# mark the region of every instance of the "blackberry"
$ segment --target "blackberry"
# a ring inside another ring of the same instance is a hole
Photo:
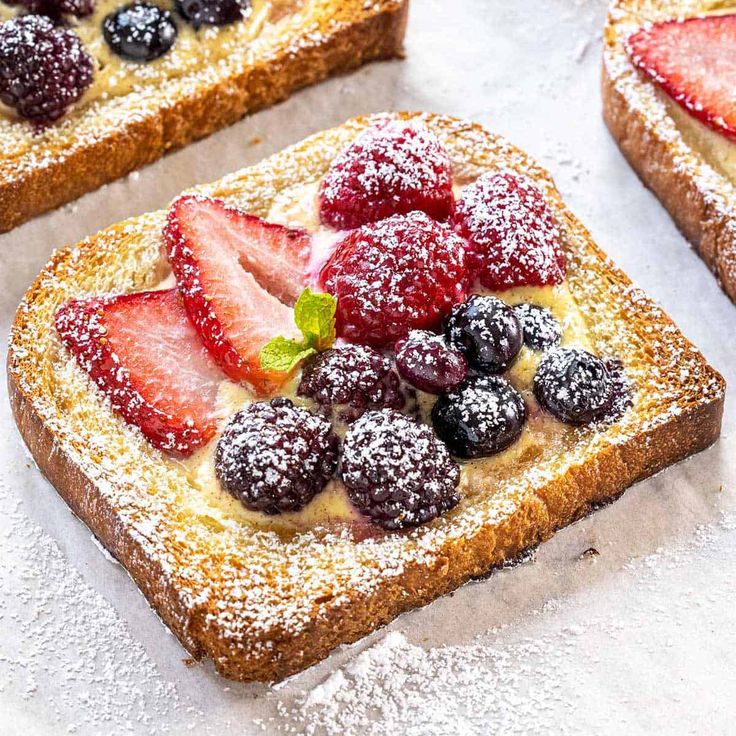
[[[321,405],[327,414],[331,415],[335,407],[339,407],[338,418],[344,421],[354,421],[367,410],[385,408],[401,409],[405,406],[406,397],[401,388],[399,376],[393,369],[390,360],[370,347],[348,344],[341,347],[328,350],[317,355],[305,365],[297,392],[299,396],[311,398]]]
[[[7,4],[12,5],[20,5],[24,7],[28,13],[46,16],[57,19],[66,14],[82,17],[89,15],[94,11],[95,5],[95,0],[17,0],[17,2],[10,2],[6,0]]]
[[[614,400],[614,382],[605,363],[601,359],[582,349],[557,348],[547,353],[539,364],[533,382],[533,391],[540,405],[561,421],[572,424],[586,424],[597,419],[603,418],[612,407]]]
[[[229,24],[241,19],[244,11],[250,6],[250,0],[175,0],[176,8],[182,17],[189,21],[195,29],[203,25],[209,25],[220,26]]]
[[[78,37],[71,29],[57,28],[49,18],[36,15],[26,15],[0,24],[0,100],[7,105],[16,109],[19,115],[39,123],[49,123],[61,117],[70,105],[79,100],[92,81],[93,63]]]
[[[463,381],[467,373],[467,364],[462,354],[448,345],[442,336],[426,331],[414,330],[396,345],[396,362],[399,373],[406,380],[417,388],[431,394],[440,394],[452,390]]]
[[[336,469],[339,442],[326,419],[315,415],[284,398],[277,398],[267,402],[254,403],[234,415],[217,444],[215,456],[216,474],[223,487],[249,509],[273,515],[302,509],[327,483]]]
[[[429,427],[415,422],[397,411],[385,409],[366,413],[350,427],[344,441],[340,475],[351,501],[360,512],[385,529],[394,530],[417,526],[433,519],[452,508],[460,501],[460,494],[457,488],[461,470]]]
[[[455,306],[446,322],[445,333],[448,342],[463,353],[471,367],[484,374],[503,372],[512,364],[521,349],[523,341],[523,333],[521,324],[514,310],[499,298],[491,296],[473,295],[463,303]]]
[[[173,45],[177,36],[177,27],[172,18],[171,13],[153,4],[146,2],[134,2],[120,8],[107,16],[103,22],[103,34],[109,46],[120,57],[135,61],[151,61],[163,56]]]
[[[495,454],[507,448],[520,436],[527,414],[526,407],[522,397],[505,378],[497,376],[486,376],[467,380],[457,390],[439,398],[432,409],[432,420],[437,434],[447,445],[452,453],[463,458],[476,458]]]
[[[559,344],[562,334],[562,329],[560,324],[548,309],[532,304],[525,303],[515,306],[514,310],[522,325],[524,342],[530,349],[542,351]]]

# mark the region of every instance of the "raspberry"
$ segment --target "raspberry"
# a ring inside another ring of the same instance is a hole
[[[16,109],[21,116],[42,123],[52,122],[62,116],[69,106],[80,99],[92,80],[93,66],[92,60],[85,50],[79,37],[70,29],[56,28],[50,19],[41,16],[27,15],[0,24],[0,100],[7,105]]]
[[[484,175],[464,190],[462,197],[457,203],[453,219],[456,231],[469,242],[469,267],[473,278],[479,278],[481,284],[489,289],[500,290],[527,285],[540,286],[560,283],[566,275],[565,258],[559,243],[560,236],[551,211],[542,193],[530,179],[508,172]]]
[[[389,360],[372,348],[356,345],[346,345],[319,354],[305,366],[298,389],[298,395],[312,398],[331,413],[334,405],[346,405],[339,415],[340,420],[349,421],[356,419],[369,409],[391,408],[402,409],[407,401],[401,389],[399,376],[392,368]]]
[[[419,424],[400,413],[390,409],[366,413],[351,426],[345,438],[340,474],[352,503],[375,523],[388,530],[395,530],[420,525],[433,519],[457,505],[461,497],[457,488],[460,476],[460,469],[450,456],[448,450],[428,426]]]
[[[363,227],[348,234],[341,242],[320,273],[320,281],[325,290],[337,297],[336,325],[338,333],[349,341],[379,346],[393,343],[413,329],[435,329],[456,302],[464,300],[467,278],[465,243],[446,227],[433,221],[423,212],[414,212],[407,215],[398,215]]]
[[[339,442],[326,419],[315,415],[284,398],[277,398],[270,401],[251,404],[232,418],[217,445],[215,459],[217,477],[226,490],[250,509],[272,515],[302,509],[326,485],[336,468]]]
[[[95,0],[18,0],[15,2],[7,2],[11,5],[22,5],[29,13],[46,16],[57,19],[66,14],[82,17],[89,15],[95,10]]]
[[[414,210],[422,210],[435,219],[444,221],[450,214],[453,202],[452,181],[449,156],[437,137],[424,126],[400,121],[393,121],[370,129],[360,136],[334,160],[322,182],[320,192],[320,214],[322,223],[336,229],[351,229],[396,214],[405,214]]]

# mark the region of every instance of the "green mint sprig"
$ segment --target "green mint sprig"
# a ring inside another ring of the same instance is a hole
[[[303,337],[302,342],[280,336],[273,338],[261,349],[259,356],[261,368],[266,371],[290,372],[301,362],[318,351],[324,350],[332,346],[336,338],[335,323],[336,300],[331,294],[314,292],[306,287],[299,297],[294,307],[294,320]]]

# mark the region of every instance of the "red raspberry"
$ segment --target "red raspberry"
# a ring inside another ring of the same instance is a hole
[[[451,170],[449,156],[437,137],[424,126],[400,121],[392,121],[370,129],[361,135],[336,158],[322,181],[320,192],[320,216],[323,224],[336,229],[350,229],[394,215],[420,210],[437,220],[446,220],[451,212],[453,201]]]
[[[560,283],[566,274],[565,257],[560,245],[560,236],[551,211],[542,193],[530,179],[508,172],[484,175],[464,189],[462,198],[457,202],[453,219],[455,230],[469,242],[469,267],[472,278],[478,278],[483,286],[496,291],[526,285],[542,286]]]
[[[467,277],[465,243],[446,226],[435,222],[422,212],[414,212],[407,215],[397,215],[348,233],[320,272],[320,284],[337,298],[336,324],[338,333],[349,341],[379,346],[393,343],[413,329],[435,329],[455,303],[464,301]]]

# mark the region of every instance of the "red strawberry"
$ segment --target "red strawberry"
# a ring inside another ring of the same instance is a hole
[[[662,87],[664,91],[695,117],[732,140],[736,139],[736,14],[689,18],[684,20],[673,20],[646,26],[631,35],[627,42],[627,49],[634,63]]]
[[[172,205],[164,232],[168,256],[188,314],[212,356],[231,379],[250,383],[258,392],[268,393],[287,378],[282,374],[265,372],[260,368],[259,355],[261,348],[272,338],[279,335],[301,339],[293,319],[293,310],[277,296],[289,304],[293,303],[306,282],[306,273],[309,256],[309,239],[306,233],[271,224],[226,206],[222,201],[184,195]]]
[[[453,222],[458,233],[468,241],[471,276],[479,279],[481,284],[490,289],[499,290],[528,285],[541,286],[559,283],[564,279],[566,271],[565,260],[559,241],[559,232],[550,209],[542,193],[530,179],[508,172],[483,175],[463,190],[462,198],[456,204]]]
[[[467,273],[465,243],[448,228],[434,221],[421,212],[414,212],[407,215],[397,215],[350,232],[341,242],[320,273],[320,284],[337,298],[336,325],[338,334],[351,341],[378,346],[393,343],[413,329],[432,329],[437,327],[454,304],[464,300]]]
[[[437,137],[424,126],[408,122],[392,121],[370,129],[361,135],[333,161],[321,184],[320,193],[320,214],[322,223],[336,229],[350,229],[394,215],[421,209],[436,220],[445,220],[449,216],[453,201],[451,170],[449,156]]]
[[[150,442],[159,449],[186,456],[211,439],[216,429],[215,403],[219,384],[225,378],[205,349],[188,319],[177,290],[173,290],[145,292],[113,297],[101,297],[70,301],[57,311],[55,324],[63,343],[74,355],[80,365],[109,399],[113,407],[129,423],[137,426]]]

